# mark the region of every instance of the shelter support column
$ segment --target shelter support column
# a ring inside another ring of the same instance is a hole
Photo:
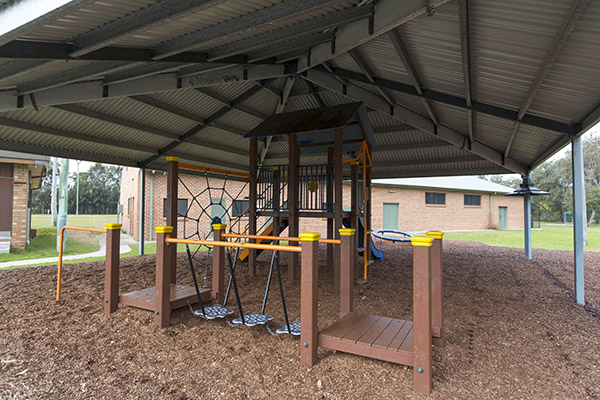
[[[332,166],[334,163],[334,150],[333,146],[328,148],[327,172],[326,185],[327,183],[326,193],[327,211],[330,212],[333,210],[333,171]],[[334,251],[334,244],[327,244],[327,265],[333,265]],[[330,218],[327,218],[327,238],[333,238],[334,224],[334,219]]]
[[[105,224],[106,232],[106,253],[105,266],[104,311],[107,315],[116,311],[118,307],[119,287],[119,282],[120,240],[121,224],[115,223],[108,224]]]
[[[301,362],[310,366],[314,365],[317,359],[318,339],[318,329],[317,325],[318,317],[318,241],[320,238],[320,233],[300,233],[302,251],[301,256],[301,322],[300,351],[300,358]]]
[[[524,197],[524,247],[525,259],[530,260],[532,259],[532,234],[531,229],[532,225],[531,210],[531,194],[525,194]]]
[[[140,177],[139,184],[140,188],[139,199],[139,229],[138,236],[139,238],[138,255],[144,255],[144,244],[145,222],[145,204],[146,200],[145,191],[145,172],[146,172],[145,168],[140,168]]]
[[[355,277],[355,264],[354,262],[356,250],[355,243],[355,229],[342,228],[339,232],[341,237],[341,259],[340,282],[340,318],[353,311],[353,284]]]
[[[155,227],[156,235],[156,265],[155,304],[154,309],[155,313],[154,322],[161,328],[169,326],[171,310],[170,300],[171,270],[171,266],[170,262],[172,253],[176,253],[176,244],[167,244],[165,241],[167,237],[170,237],[173,232],[173,228],[169,226]]]
[[[178,185],[179,157],[166,157],[167,161],[167,214],[166,225],[172,227],[172,232],[171,237],[176,238],[177,236],[177,214],[178,192]],[[170,270],[170,275],[169,279],[171,283],[175,283],[176,279],[177,257],[177,253],[176,249],[174,251],[170,252],[168,261]]]
[[[223,304],[225,295],[224,290],[225,253],[225,247],[219,246],[214,246],[213,253],[213,262],[212,285],[212,299],[217,304]],[[213,236],[215,241],[221,241],[223,240],[222,236],[226,228],[226,224],[212,224],[214,234]]]
[[[573,181],[573,215],[574,247],[574,263],[575,267],[574,276],[575,297],[578,304],[585,305],[585,291],[584,287],[585,283],[584,272],[584,232],[586,221],[586,212],[585,193],[583,163],[583,155],[582,140],[580,136],[572,139],[572,159]]]
[[[289,155],[288,180],[288,199],[287,204],[289,213],[288,216],[289,227],[288,231],[290,237],[298,237],[299,231],[298,201],[299,193],[298,176],[299,152],[297,138],[297,134],[290,134],[288,138],[289,144]],[[292,281],[292,280],[296,279],[298,262],[298,253],[294,252],[288,253],[288,280]],[[296,243],[291,244],[296,246]]]
[[[417,236],[413,236],[411,240],[413,248],[413,364],[413,386],[415,391],[427,394],[431,393],[432,368],[431,345],[432,345],[431,314],[431,247],[433,239],[429,237]]]
[[[342,227],[343,197],[343,168],[342,164],[343,148],[343,129],[336,128],[334,135],[334,178],[335,188],[334,192],[335,198],[334,204],[335,224],[335,239],[340,239],[339,231]],[[336,246],[334,249],[334,286],[339,287],[340,277],[340,248]]]
[[[435,346],[444,347],[443,310],[444,306],[443,293],[443,261],[442,257],[443,239],[443,232],[437,231],[429,231],[425,234],[433,239],[431,250],[431,306],[432,342]]]
[[[366,176],[362,178],[366,180],[366,192],[367,190],[365,207],[366,225],[364,228],[366,229],[366,243],[363,244],[366,250],[366,257],[370,262],[372,259],[372,245],[371,241],[372,221],[372,190],[371,167],[366,168]],[[371,148],[369,145],[369,153],[371,153]]]
[[[249,196],[249,220],[248,233],[251,235],[257,235],[257,229],[257,174],[258,140],[255,138],[251,138],[249,151],[250,157],[250,162],[249,171],[250,175]],[[249,249],[248,256],[248,272],[251,277],[256,277],[256,258],[257,254],[255,249]],[[249,243],[255,243],[256,239],[251,239]]]

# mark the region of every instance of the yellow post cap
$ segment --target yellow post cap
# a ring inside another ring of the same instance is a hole
[[[425,236],[413,236],[410,238],[413,246],[429,247],[432,245],[433,239],[433,238]]]
[[[215,224],[212,225],[212,226],[214,230],[222,230],[226,229],[227,224],[217,223]]]
[[[106,229],[109,230],[119,230],[122,226],[122,224],[118,223],[106,223],[105,226]]]
[[[320,238],[320,233],[314,232],[303,232],[305,233],[300,233],[300,237],[301,241],[318,241]]]
[[[156,226],[155,229],[156,233],[172,233],[173,231],[173,227],[171,226]]]
[[[179,157],[171,156],[167,156],[166,159],[167,162],[172,162],[170,161],[179,162],[180,158]]]
[[[276,166],[272,167],[273,171],[278,171],[280,169],[279,166]]]
[[[353,165],[359,165],[360,164],[359,161],[351,161],[350,164]]]
[[[426,235],[434,239],[442,239],[444,233],[440,231],[428,231],[427,230]]]
[[[340,228],[339,231],[340,235],[345,236],[350,236],[354,235],[355,231],[355,229],[349,228]]]

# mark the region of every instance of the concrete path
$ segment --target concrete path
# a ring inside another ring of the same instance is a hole
[[[46,257],[48,258],[33,259],[13,261],[0,263],[0,269],[8,267],[22,266],[49,263],[58,264],[58,257]],[[99,239],[100,247],[98,251],[90,253],[66,256],[63,256],[63,262],[65,261],[90,258],[95,257],[104,257],[106,254],[106,241],[104,237]],[[120,246],[120,254],[126,253],[132,251],[129,245],[138,243],[127,235],[123,234]]]

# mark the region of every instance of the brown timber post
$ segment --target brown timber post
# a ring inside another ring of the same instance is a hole
[[[280,215],[281,199],[280,192],[281,186],[280,173],[281,171],[279,167],[275,166],[273,169],[273,186],[272,205],[274,213],[273,212],[272,221],[273,226],[272,233],[273,236],[280,236]],[[275,243],[279,245],[279,242]]]
[[[351,164],[351,224],[350,228],[357,230],[359,212],[358,207],[358,168],[359,162],[354,160]],[[362,265],[360,269],[358,266],[353,263],[352,267],[355,275],[355,279],[361,279],[363,274]],[[354,250],[358,249],[358,242],[359,238],[358,235],[354,235]],[[354,260],[357,258],[353,258],[353,262]]]
[[[106,232],[106,247],[105,270],[105,295],[104,313],[109,314],[117,310],[118,306],[119,288],[119,272],[120,250],[120,240],[121,224],[115,223],[108,224],[105,224]]]
[[[432,382],[432,364],[431,349],[432,341],[431,318],[431,247],[433,239],[429,237],[419,236],[412,236],[411,241],[413,248],[413,382],[414,390],[421,393],[430,394]]]
[[[332,177],[333,173],[332,166],[334,163],[334,148],[329,146],[328,150],[327,171],[327,184],[326,193],[327,211],[331,212],[333,208],[333,181]],[[327,265],[329,266],[333,265],[334,251],[334,244],[327,244]],[[327,238],[333,238],[334,226],[334,218],[327,217]]]
[[[337,127],[334,134],[334,175],[335,189],[334,193],[335,199],[334,203],[335,219],[335,239],[340,239],[339,231],[342,227],[343,197],[343,190],[342,179],[343,169],[342,165],[343,147],[343,129]],[[334,247],[334,286],[339,287],[340,277],[340,247]]]
[[[174,229],[173,230],[170,237],[177,238],[177,223],[178,187],[179,157],[166,157],[167,163],[167,213],[166,224]],[[169,263],[170,273],[168,276],[170,283],[175,283],[176,279],[177,257],[177,250],[169,253],[169,258],[167,262]]]
[[[340,318],[353,311],[353,284],[355,277],[355,265],[354,261],[355,249],[355,229],[342,228],[339,231],[341,238],[341,259],[340,282]]]
[[[169,326],[171,310],[170,298],[171,272],[171,253],[176,252],[176,244],[167,244],[164,240],[172,235],[173,228],[169,226],[163,226],[161,227],[155,227],[156,235],[156,273],[155,296],[155,305],[154,309],[155,313],[154,323],[161,328]]]
[[[298,203],[299,195],[298,174],[299,156],[299,152],[296,134],[292,134],[288,135],[289,147],[288,186],[288,196],[287,205],[289,213],[288,218],[289,227],[288,230],[290,237],[298,237],[299,231]],[[288,253],[288,280],[292,281],[296,279],[298,262],[298,253],[294,252]],[[296,243],[290,242],[290,245],[296,245]]]
[[[300,233],[302,251],[301,256],[301,325],[300,348],[300,356],[301,362],[310,366],[315,364],[317,359],[318,339],[318,329],[317,325],[318,317],[318,241],[320,237],[320,233],[309,233]]]
[[[443,232],[437,231],[429,231],[425,234],[433,239],[431,254],[431,291],[432,313],[432,341],[435,346],[444,347],[443,312],[444,303],[443,298],[443,275],[442,244]]]
[[[257,235],[257,211],[256,213],[257,205],[257,170],[258,142],[257,138],[251,138],[249,151],[250,157],[249,174],[250,172],[249,203],[249,228],[248,233],[251,235]],[[248,269],[249,275],[253,277],[256,276],[256,249],[248,249]],[[255,243],[256,239],[251,239],[249,243]]]
[[[213,251],[213,263],[212,286],[212,291],[211,296],[215,304],[223,304],[225,295],[224,290],[225,253],[225,247],[219,246],[214,246]],[[226,224],[212,224],[214,234],[213,237],[215,241],[222,241],[223,237],[222,236],[226,228]]]

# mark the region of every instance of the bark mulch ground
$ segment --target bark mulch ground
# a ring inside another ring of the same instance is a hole
[[[65,399],[245,399],[272,398],[343,399],[424,398],[412,391],[412,369],[392,364],[325,350],[319,351],[319,362],[310,369],[298,362],[299,341],[292,337],[272,337],[264,327],[231,328],[223,321],[207,321],[193,317],[186,308],[174,312],[169,329],[157,329],[150,312],[121,306],[112,316],[102,313],[103,262],[68,264],[64,270],[63,299],[59,304],[54,299],[56,267],[40,267],[0,271],[0,398]],[[477,243],[444,242],[446,347],[434,348],[433,399],[559,398],[600,398],[600,266],[600,253],[586,253],[587,304],[585,308],[573,302],[573,252],[534,249],[534,261],[524,261],[521,249],[494,247]],[[386,260],[373,265],[368,285],[355,285],[355,307],[357,311],[404,319],[411,319],[411,248],[385,244]],[[122,260],[121,277],[122,293],[154,285],[154,255]],[[332,274],[321,252],[319,325],[324,328],[334,321],[338,312],[338,291],[332,286]],[[262,255],[259,277],[251,279],[239,273],[239,284],[246,312],[259,311],[266,280],[268,255]],[[291,319],[299,318],[299,282],[283,282]],[[271,326],[275,329],[284,324],[277,287],[273,286],[267,309],[275,318]],[[188,272],[182,278],[185,283],[192,283]],[[186,261],[180,253],[180,266]]]

